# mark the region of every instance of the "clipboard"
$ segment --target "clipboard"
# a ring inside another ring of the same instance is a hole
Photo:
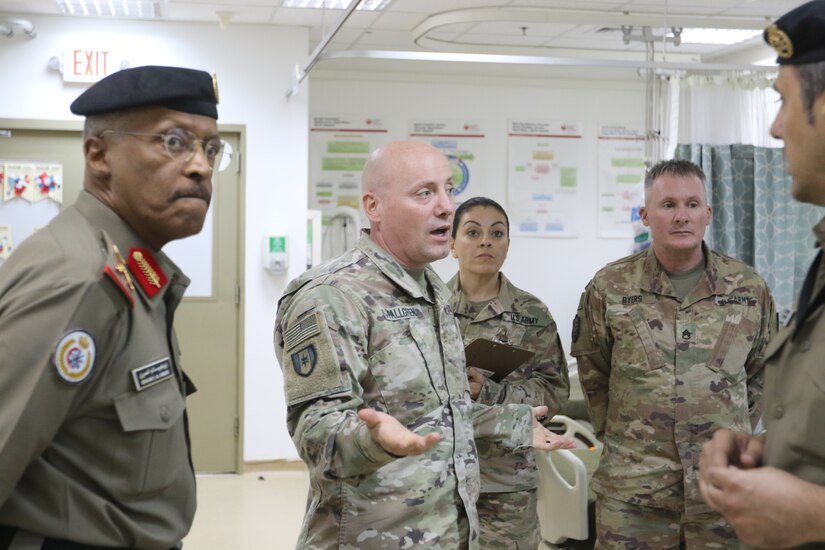
[[[482,338],[475,340],[465,347],[465,353],[467,366],[472,366],[483,371],[490,378],[495,382],[499,382],[510,373],[535,355],[532,351]]]

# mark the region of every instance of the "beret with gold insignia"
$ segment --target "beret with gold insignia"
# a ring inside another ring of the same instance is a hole
[[[142,66],[118,71],[97,82],[80,95],[70,106],[71,112],[78,115],[91,116],[140,107],[159,106],[188,113],[206,116],[217,119],[218,92],[216,79],[209,73],[194,69],[160,66]]]
[[[764,39],[777,53],[777,63],[784,65],[798,65],[816,62],[825,60],[825,11],[825,0],[813,0],[794,9],[782,16],[764,30],[763,35]]]

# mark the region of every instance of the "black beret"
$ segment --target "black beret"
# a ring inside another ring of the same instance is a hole
[[[160,106],[184,112],[206,116],[217,119],[218,90],[215,78],[207,72],[185,68],[157,66],[143,66],[118,71],[102,79],[83,92],[70,106],[71,112],[78,115],[90,116],[139,107]]]
[[[764,30],[763,35],[766,42],[775,49],[778,55],[777,60],[779,64],[797,65],[817,62],[825,60],[825,4],[825,0],[813,0],[802,5],[785,14]]]

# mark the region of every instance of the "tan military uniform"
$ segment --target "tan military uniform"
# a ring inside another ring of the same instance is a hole
[[[516,287],[500,272],[500,289],[497,297],[490,301],[483,310],[475,314],[473,306],[460,290],[458,274],[446,284],[453,292],[450,303],[462,329],[464,346],[479,338],[486,338],[533,351],[535,355],[526,363],[511,373],[499,383],[487,378],[476,401],[483,404],[524,403],[533,406],[548,405],[548,419],[563,407],[569,394],[569,383],[566,360],[553,318],[544,304],[535,296]],[[536,488],[538,484],[538,474],[533,449],[522,452],[482,458],[480,463],[482,486],[478,504],[482,548],[536,548],[540,541],[539,526],[536,510]]]
[[[763,463],[783,470],[811,483],[825,486],[825,373],[825,291],[825,262],[820,261],[818,265],[812,265],[810,292],[802,291],[796,315],[770,343],[766,351],[764,421],[767,432]],[[819,245],[825,244],[825,217],[814,228]],[[825,548],[825,543],[816,543],[797,547],[808,549]],[[811,296],[805,301],[805,294]]]
[[[675,297],[670,281],[651,249],[610,264],[595,275],[582,296],[574,326],[572,353],[576,358],[594,429],[605,445],[598,470],[593,478],[596,493],[629,503],[696,515],[710,512],[698,491],[697,475],[701,446],[719,427],[749,432],[759,416],[759,402],[762,391],[762,355],[776,322],[775,306],[767,285],[750,266],[710,250],[703,244],[706,268],[696,287],[682,302]]]
[[[21,244],[0,269],[0,433],[0,524],[46,537],[86,544],[150,550],[167,549],[178,543],[189,530],[195,510],[195,481],[189,456],[184,407],[185,382],[178,362],[179,354],[170,322],[189,281],[164,254],[151,252],[115,213],[84,191],[75,204]],[[113,253],[116,245],[123,256]]]
[[[518,449],[532,445],[532,419],[529,407],[515,404],[498,410],[471,403],[460,334],[448,302],[449,291],[430,267],[426,269],[427,292],[365,233],[356,248],[292,281],[279,304],[275,330],[276,351],[283,371],[288,409],[288,427],[299,453],[310,470],[310,490],[307,510],[297,548],[327,549],[332,548],[477,548],[478,525],[474,504],[479,491],[478,463],[472,432],[492,447]],[[355,412],[366,406],[390,414],[419,435],[435,431],[443,436],[436,446],[422,455],[398,458],[386,452],[373,439]]]

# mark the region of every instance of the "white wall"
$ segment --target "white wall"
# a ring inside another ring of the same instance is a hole
[[[116,50],[134,66],[152,64],[189,66],[217,72],[220,88],[220,123],[246,125],[245,277],[244,400],[244,460],[257,461],[298,457],[286,431],[282,380],[271,342],[276,303],[286,284],[300,273],[306,256],[304,239],[291,237],[290,273],[274,277],[261,267],[261,241],[263,233],[277,230],[301,237],[306,229],[308,112],[323,114],[375,113],[384,119],[391,139],[405,138],[410,118],[467,118],[483,122],[487,137],[489,180],[494,184],[483,192],[506,205],[506,123],[510,118],[567,119],[581,122],[591,159],[581,175],[581,182],[596,181],[596,131],[599,123],[643,124],[644,96],[641,81],[482,78],[369,73],[343,75],[318,70],[288,103],[284,98],[295,65],[305,62],[309,48],[306,29],[234,24],[221,31],[216,24],[193,24],[90,20],[50,17],[31,17],[39,33],[35,40],[19,38],[0,41],[0,69],[6,77],[0,104],[0,118],[73,119],[68,106],[86,85],[64,83],[58,74],[46,69],[48,58],[78,44]],[[558,322],[565,349],[569,350],[570,328],[580,292],[597,268],[627,253],[629,242],[596,238],[596,185],[583,185],[577,213],[582,221],[578,239],[514,239],[504,271],[519,286],[533,292],[545,301]],[[449,258],[435,265],[445,280],[455,272],[455,263]]]
[[[564,348],[569,353],[572,322],[581,292],[594,273],[608,262],[629,254],[631,240],[601,239],[596,237],[597,207],[597,132],[600,124],[619,123],[644,128],[644,82],[632,76],[620,81],[603,79],[575,80],[554,78],[536,79],[489,77],[363,73],[343,75],[340,71],[329,70],[313,75],[310,96],[310,115],[363,114],[380,117],[389,131],[388,140],[405,139],[412,119],[457,119],[480,123],[486,136],[487,184],[460,198],[486,194],[507,208],[507,123],[509,119],[574,121],[582,123],[583,145],[588,152],[588,162],[579,176],[580,192],[576,213],[580,221],[580,237],[567,239],[513,238],[503,270],[516,285],[535,294],[547,304],[558,325]],[[435,264],[436,271],[446,280],[457,272],[457,262],[449,257]]]
[[[31,16],[38,32],[36,40],[20,37],[0,42],[0,70],[4,76],[0,118],[19,118],[73,120],[68,106],[87,85],[65,84],[59,74],[46,69],[49,58],[77,45],[111,50],[134,66],[151,64],[187,66],[217,72],[220,90],[219,123],[246,125],[247,145],[245,163],[246,200],[245,209],[246,260],[244,290],[245,317],[244,362],[245,435],[244,456],[246,462],[296,456],[286,430],[281,376],[273,350],[272,336],[276,302],[288,281],[299,274],[306,258],[305,243],[307,184],[307,83],[289,103],[285,98],[296,64],[303,63],[308,55],[308,34],[306,29],[255,25],[232,25],[221,31],[217,24],[134,22]],[[285,231],[300,238],[291,239],[290,273],[273,277],[262,270],[261,241],[264,231]]]

